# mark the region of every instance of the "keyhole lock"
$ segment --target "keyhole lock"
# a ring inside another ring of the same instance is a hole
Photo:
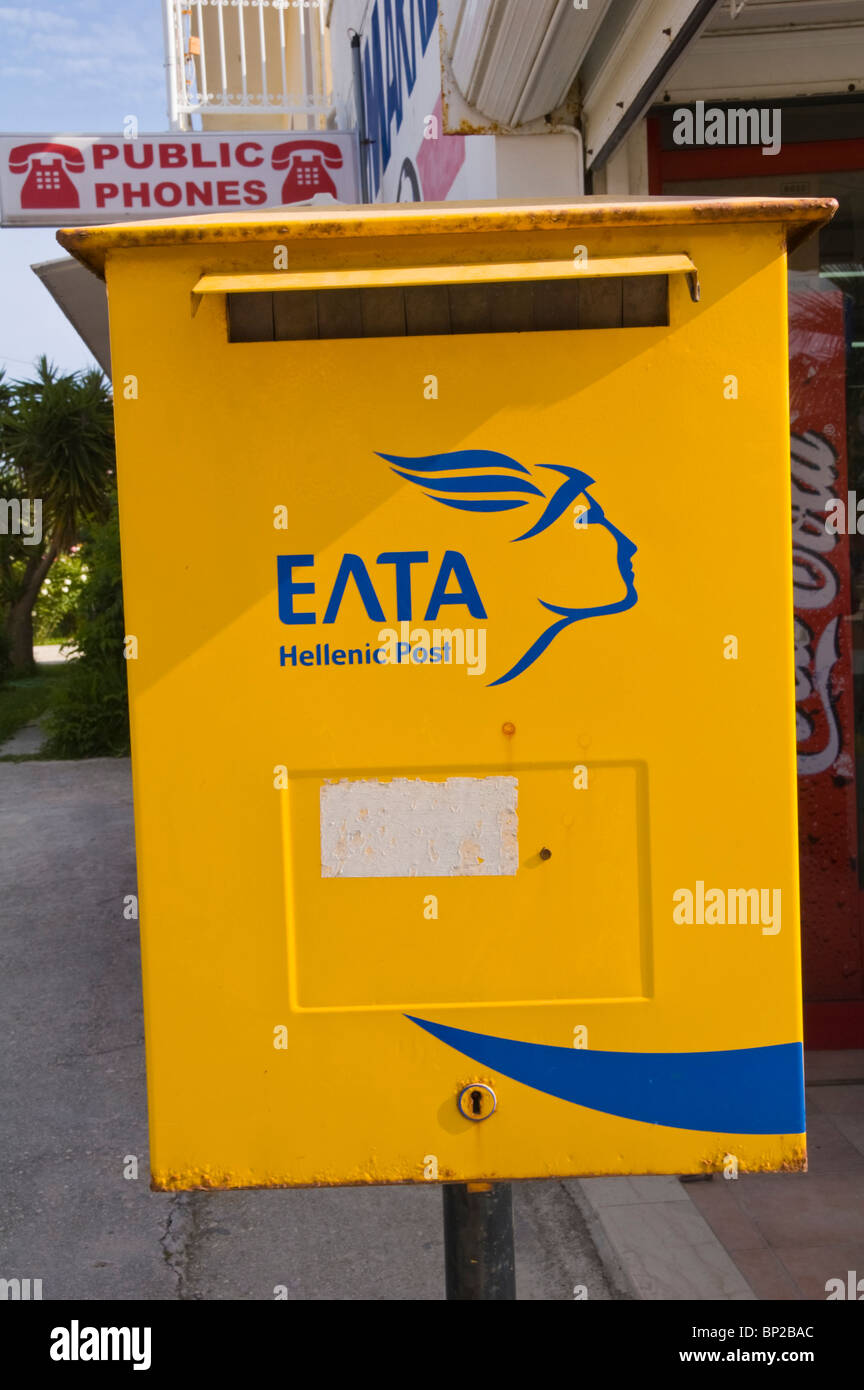
[[[473,1121],[479,1121],[487,1119],[495,1112],[497,1105],[497,1097],[493,1089],[484,1083],[477,1082],[463,1088],[458,1097],[457,1102],[459,1110],[464,1117]]]

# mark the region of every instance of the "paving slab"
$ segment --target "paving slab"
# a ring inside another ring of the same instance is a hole
[[[749,1301],[756,1296],[742,1271],[705,1218],[690,1199],[689,1190],[675,1176],[585,1179],[580,1186],[592,1206],[636,1296],[641,1299],[681,1301],[702,1300]]]
[[[45,737],[40,722],[34,721],[23,726],[0,745],[0,757],[13,756],[34,756],[40,752]]]

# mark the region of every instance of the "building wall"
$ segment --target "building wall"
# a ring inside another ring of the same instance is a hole
[[[178,71],[177,80],[181,101],[188,97],[194,105],[201,101],[200,113],[179,116],[185,129],[194,124],[207,131],[270,130],[317,130],[338,124],[339,113],[329,107],[330,80],[329,35],[317,0],[312,5],[302,10],[289,4],[281,11],[269,6],[183,6],[175,17],[173,31],[177,48]]]
[[[334,0],[328,15],[334,96],[339,107],[353,114],[357,109],[348,30],[361,33],[364,93],[370,138],[376,140],[369,160],[371,200],[381,202],[577,196],[582,190],[582,162],[578,137],[572,130],[552,134],[486,135],[445,134],[440,31],[436,0],[407,0],[403,7],[390,0]]]

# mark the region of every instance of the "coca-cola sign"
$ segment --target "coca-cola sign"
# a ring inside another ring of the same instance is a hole
[[[838,499],[847,500],[845,384],[846,346],[843,294],[821,283],[790,294],[791,462],[799,828],[805,998],[810,1001],[858,998],[862,987],[859,945],[859,891],[851,613],[853,608],[848,534],[829,522]]]
[[[841,537],[826,530],[825,515],[837,495],[838,456],[828,439],[810,430],[801,435],[791,434],[793,556],[796,671],[796,728],[799,747],[798,766],[800,776],[813,776],[832,767],[844,747],[837,704],[840,692],[848,685],[848,673],[836,668],[842,660],[848,665],[849,650],[840,650],[838,631],[841,615],[837,610],[844,585],[836,563],[848,574],[848,560],[841,551],[835,555]],[[850,761],[846,772],[854,773]]]

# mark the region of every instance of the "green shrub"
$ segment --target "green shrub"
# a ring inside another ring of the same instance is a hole
[[[59,683],[43,723],[47,736],[42,752],[44,758],[83,758],[103,756],[121,756],[129,752],[129,733],[125,662],[123,670],[106,663],[91,663],[79,658],[71,662]]]
[[[82,588],[78,605],[73,639],[80,656],[70,662],[56,690],[44,722],[47,737],[42,756],[68,758],[122,755],[129,752],[129,733],[119,529],[115,501],[108,521],[92,527],[82,546],[82,560],[87,572],[87,581]]]
[[[11,671],[10,645],[7,637],[0,626],[0,688],[4,685]],[[2,614],[0,614],[0,620],[2,620]]]
[[[74,553],[62,554],[57,557],[43,583],[33,611],[34,623],[34,639],[36,643],[66,643],[73,637],[76,629],[77,613],[82,601],[84,586],[89,578],[80,547],[76,545]]]

